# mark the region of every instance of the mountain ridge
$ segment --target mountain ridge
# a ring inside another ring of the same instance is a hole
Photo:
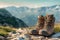
[[[4,26],[11,26],[16,28],[23,27],[28,27],[22,20],[15,17],[10,14],[6,9],[2,8],[0,10],[0,27],[1,25]]]
[[[32,26],[36,25],[37,21],[37,16],[42,15],[46,16],[44,15],[49,14],[53,14],[54,15],[56,19],[56,23],[59,21],[60,23],[59,19],[60,20],[59,16],[60,18],[60,5],[52,5],[54,6],[43,7],[35,8],[23,7],[18,7],[18,8],[16,7],[12,7],[4,8],[8,11],[14,16],[22,20],[30,26]],[[28,20],[29,18],[30,20],[30,21]],[[35,17],[30,17],[33,16]],[[31,23],[29,22],[31,21]],[[33,22],[33,20],[34,20],[34,21]],[[35,22],[35,23],[34,24],[34,22]],[[32,25],[32,23],[33,23],[33,24]]]

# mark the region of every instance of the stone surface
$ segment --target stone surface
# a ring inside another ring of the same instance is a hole
[[[57,33],[53,35],[52,34],[52,38],[60,38],[60,32]]]

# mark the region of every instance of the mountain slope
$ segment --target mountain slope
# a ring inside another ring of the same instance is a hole
[[[60,22],[60,5],[52,5],[54,6],[43,7],[35,8],[23,7],[18,7],[20,8],[14,7],[12,7],[4,8],[8,11],[14,16],[22,20],[26,23],[28,24],[26,25],[32,26],[36,25],[37,20],[37,16],[42,15],[46,16],[44,15],[49,14],[54,14],[54,15],[56,19],[56,23]],[[34,20],[34,21],[33,22],[33,20]]]
[[[3,8],[1,8],[0,11],[0,25],[6,26],[10,26],[18,28],[21,27],[28,27],[22,20],[15,17],[11,15],[8,11]]]

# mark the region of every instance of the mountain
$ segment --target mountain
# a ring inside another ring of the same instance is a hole
[[[56,19],[56,23],[60,22],[60,5],[55,5],[51,6],[45,7],[34,8],[24,7],[26,6],[22,7],[15,7],[13,6],[5,8],[8,12],[9,12],[14,16],[24,21],[27,25],[32,26],[36,25],[37,21],[37,16],[42,15],[46,16],[44,15],[49,14],[54,14],[54,15]]]
[[[10,14],[12,13],[9,13],[6,9],[2,8],[0,10],[0,25],[7,26],[11,26],[16,28],[23,27],[28,27],[22,20],[15,17]]]

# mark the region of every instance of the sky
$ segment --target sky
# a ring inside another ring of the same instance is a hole
[[[4,7],[13,6],[19,7],[22,6],[35,7],[36,9],[36,7],[49,6],[56,5],[60,5],[60,0],[0,0],[0,7]]]

